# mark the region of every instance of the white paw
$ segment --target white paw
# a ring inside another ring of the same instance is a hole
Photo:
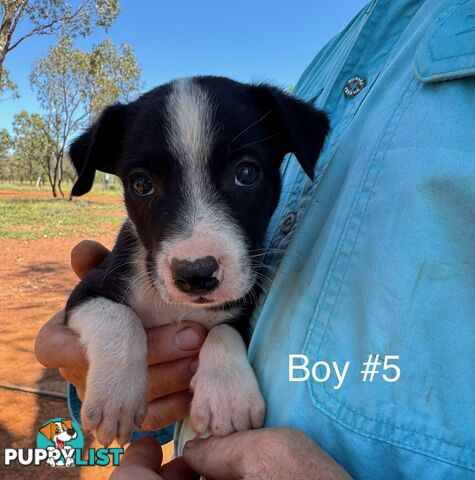
[[[135,368],[129,366],[126,371],[101,370],[101,375],[90,373],[87,380],[86,396],[81,409],[81,419],[84,429],[94,433],[97,440],[104,446],[109,446],[115,438],[121,446],[128,442],[134,430],[141,425],[144,420],[147,408],[146,396],[147,388],[147,381],[146,364]]]
[[[191,426],[196,434],[202,435],[208,432],[213,435],[220,436],[225,436],[237,431],[242,431],[261,427],[264,421],[265,413],[265,403],[254,374],[249,364],[240,364],[238,365],[229,365],[224,368],[218,369],[198,370],[190,383],[193,394],[190,415]]]

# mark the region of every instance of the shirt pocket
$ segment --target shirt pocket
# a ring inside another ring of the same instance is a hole
[[[414,63],[414,70],[417,78],[422,82],[429,83],[443,81],[475,75],[475,0],[464,0],[445,10],[432,24],[417,48]]]
[[[341,368],[347,360],[351,363],[341,388],[335,389],[335,383],[307,381],[313,405],[326,415],[354,432],[470,470],[475,470],[475,372],[475,261],[473,253],[475,240],[475,53],[475,1],[468,1],[447,10],[434,22],[418,45],[413,64],[416,74],[398,115],[393,118],[393,130],[370,160],[367,173],[352,198],[340,198],[349,213],[314,313],[303,351],[311,360],[336,361]],[[363,380],[364,363],[370,355],[380,355],[373,381]],[[394,377],[395,369],[384,370],[383,359],[388,355],[400,357],[389,361],[400,369],[400,378],[395,382],[385,381],[382,376]]]

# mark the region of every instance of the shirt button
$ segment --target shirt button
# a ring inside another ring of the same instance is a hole
[[[366,86],[366,82],[364,78],[360,76],[354,76],[347,81],[343,89],[346,96],[351,98],[357,95]]]
[[[281,222],[280,227],[282,233],[287,234],[292,230],[296,222],[297,218],[296,214],[294,213],[289,213],[283,218]]]

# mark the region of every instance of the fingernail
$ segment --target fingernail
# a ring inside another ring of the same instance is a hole
[[[177,345],[180,350],[193,350],[198,349],[201,345],[202,341],[202,337],[197,331],[190,327],[187,327],[177,332],[176,337],[176,341]]]
[[[194,447],[197,444],[196,439],[192,439],[188,441],[187,441],[184,446],[184,449],[187,450]]]
[[[191,373],[195,374],[198,368],[199,363],[199,359],[197,356],[190,364],[190,369]]]

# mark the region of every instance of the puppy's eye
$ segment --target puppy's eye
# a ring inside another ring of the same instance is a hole
[[[144,173],[136,173],[131,176],[130,181],[130,186],[132,190],[136,195],[141,197],[150,195],[154,193],[153,183],[148,175]]]
[[[234,181],[236,186],[243,187],[251,187],[257,184],[259,180],[260,176],[260,171],[259,167],[254,163],[248,162],[244,162],[239,164],[236,168]]]

